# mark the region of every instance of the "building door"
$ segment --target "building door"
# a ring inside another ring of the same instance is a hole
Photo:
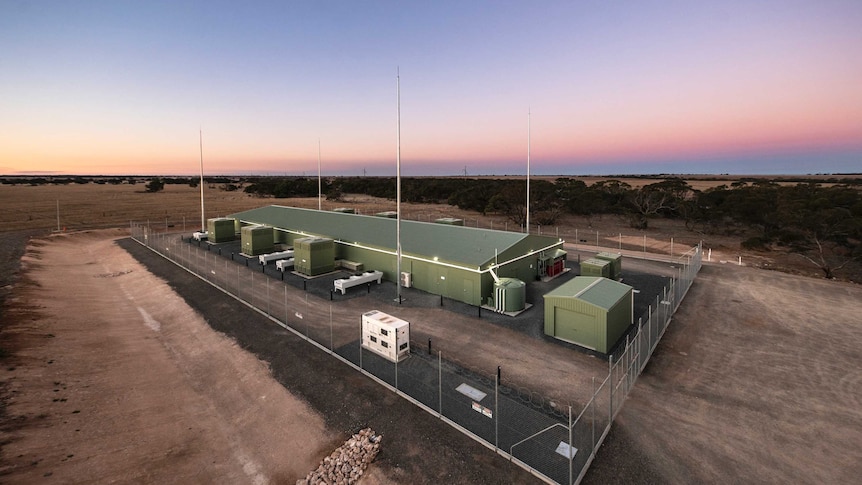
[[[563,340],[574,343],[593,350],[597,349],[599,341],[598,328],[597,322],[594,316],[558,307],[556,306],[554,314],[554,336]]]
[[[469,304],[474,304],[473,297],[473,281],[470,279],[463,279],[463,301]]]

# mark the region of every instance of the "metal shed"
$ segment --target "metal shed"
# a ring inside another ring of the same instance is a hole
[[[609,278],[611,279],[618,280],[622,277],[622,255],[617,253],[603,252],[599,252],[595,257],[595,259],[605,260],[611,262]]]
[[[207,220],[207,229],[209,242],[218,243],[232,241],[236,238],[235,230],[236,220],[231,218],[212,218]]]
[[[581,277],[575,278],[554,290],[544,295],[544,331],[546,335],[606,354],[610,352],[632,323],[633,315],[633,290],[630,286],[602,277]]]
[[[414,288],[474,305],[487,305],[488,299],[494,295],[494,278],[516,278],[529,284],[539,278],[539,259],[542,254],[552,254],[563,246],[562,238],[426,222],[401,220],[402,256],[401,273],[410,273],[409,282]],[[295,247],[297,239],[311,236],[326,237],[335,241],[335,258],[362,264],[365,269],[382,271],[386,281],[398,281],[396,250],[396,219],[280,206],[266,206],[230,215],[247,224],[266,224],[275,227],[276,242]]]
[[[592,258],[581,261],[580,266],[580,276],[598,276],[610,278],[611,262],[596,258]]]
[[[295,270],[300,273],[309,276],[316,276],[334,271],[335,267],[335,256],[334,243],[332,239],[319,237],[307,237],[294,240],[294,258]]]
[[[273,227],[264,225],[254,225],[241,227],[241,243],[242,253],[249,256],[256,256],[267,253],[273,252],[274,248],[274,232]]]

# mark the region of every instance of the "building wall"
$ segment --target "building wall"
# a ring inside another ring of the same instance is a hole
[[[607,313],[607,322],[606,339],[608,350],[612,348],[627,330],[631,324],[633,319],[632,310],[632,294],[630,290],[628,294],[625,298],[620,299]]]
[[[480,273],[478,267],[475,271],[447,265],[444,261],[437,262],[420,260],[404,255],[402,259],[402,271],[412,273],[412,286],[424,291],[478,306],[488,302],[488,298],[493,295],[494,278],[487,271]],[[497,276],[516,278],[529,284],[537,280],[539,252],[515,260],[532,250],[537,251],[544,248],[536,245],[550,245],[558,240],[551,238],[541,237],[536,239],[522,241],[497,254],[497,261],[502,262],[516,260],[497,268]],[[366,247],[358,247],[335,240],[335,258],[364,263],[365,270],[377,270],[383,272],[383,279],[394,282],[398,281],[396,256]],[[275,241],[285,246],[295,246],[296,239],[310,236],[307,234],[296,234],[280,227],[275,232]],[[494,253],[481,255],[493,263]],[[488,269],[486,264],[481,270]]]
[[[412,276],[412,286],[420,290],[439,295],[473,305],[480,305],[482,293],[482,274],[458,268],[412,258],[408,256],[402,256],[402,272],[409,272]],[[394,282],[398,281],[396,256],[371,249],[336,243],[336,258],[363,263],[366,270],[377,270],[384,273],[383,279]]]

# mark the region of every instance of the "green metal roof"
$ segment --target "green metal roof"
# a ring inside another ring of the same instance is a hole
[[[434,223],[402,220],[401,225],[402,254],[442,261],[470,268],[482,267],[495,259],[495,250],[499,254],[520,243],[526,242],[529,250],[539,250],[559,243],[558,238]],[[293,232],[328,237],[336,240],[395,252],[397,219],[271,205],[230,215],[245,223],[267,224]]]
[[[609,310],[622,299],[628,296],[632,289],[630,286],[602,277],[595,277],[579,276],[544,295],[545,297],[572,298],[576,298],[604,309]]]

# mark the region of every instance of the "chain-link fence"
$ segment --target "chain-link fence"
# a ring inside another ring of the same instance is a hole
[[[522,383],[501,379],[500,373],[478,371],[459,361],[457,356],[434,352],[411,341],[411,357],[395,363],[362,346],[360,312],[347,301],[334,304],[326,301],[327,294],[300,277],[285,278],[285,273],[239,254],[223,252],[221,248],[174,233],[153,231],[148,224],[131,223],[131,234],[135,240],[268,317],[275,322],[343,361],[549,483],[577,483],[582,479],[622,405],[666,329],[672,315],[685,295],[701,266],[701,247],[697,246],[678,258],[679,272],[642,317],[624,345],[608,358],[608,376],[601,382],[593,381],[593,396],[573,409],[572,403],[557,402],[529,389]]]

